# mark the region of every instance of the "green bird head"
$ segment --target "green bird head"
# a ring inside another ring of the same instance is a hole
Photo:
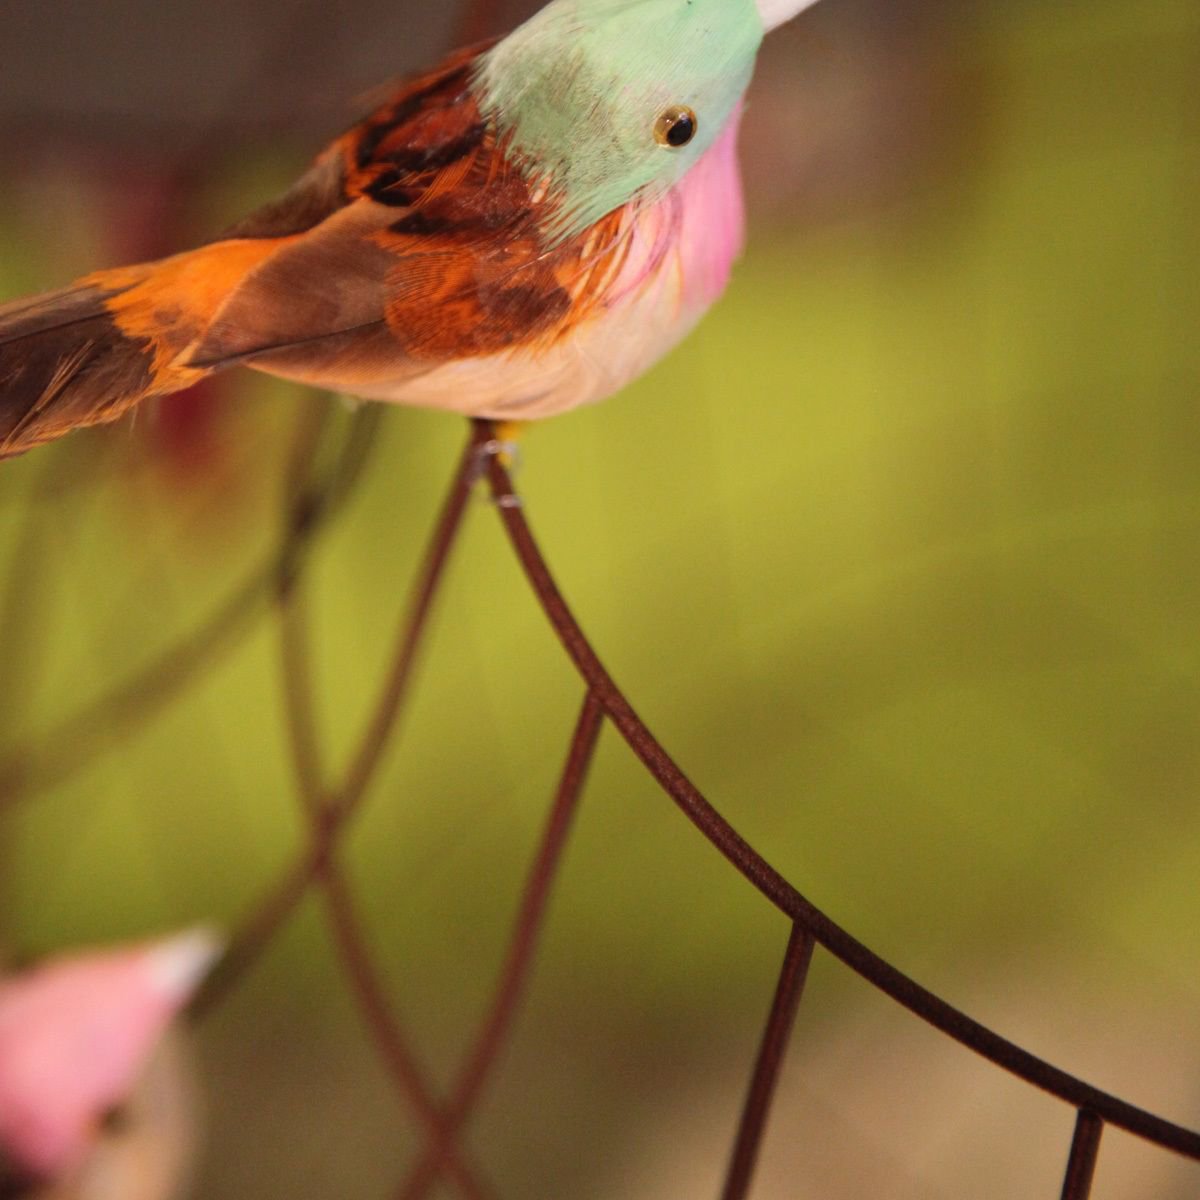
[[[678,181],[689,168],[709,148],[734,113],[749,82],[764,33],[791,18],[815,0],[554,0],[490,51],[482,61],[479,78],[485,111],[511,139],[511,147],[530,175],[546,182],[558,206],[553,227],[563,237],[576,233],[632,199],[657,196]]]

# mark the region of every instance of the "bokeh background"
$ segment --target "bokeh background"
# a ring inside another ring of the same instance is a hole
[[[586,628],[648,722],[726,816],[815,902],[920,981],[1039,1054],[1184,1124],[1200,1125],[1200,346],[1200,11],[1192,0],[828,1],[770,39],[743,133],[753,237],[727,298],[682,350],[619,398],[532,430],[518,479],[535,528]],[[208,920],[233,928],[305,836],[283,732],[278,618],[267,601],[241,636],[197,651],[205,666],[183,695],[134,728],[104,701],[110,689],[200,629],[281,540],[280,497],[298,425],[328,408],[331,444],[353,420],[337,401],[246,374],[0,467],[0,743],[25,772],[0,817],[0,943],[16,957]],[[505,1197],[673,1199],[715,1195],[787,929],[664,800],[611,732],[605,733],[526,1008],[469,1141]],[[191,245],[278,191],[360,108],[352,98],[441,52],[462,17],[450,3],[4,0],[0,12],[0,298],[56,286],[87,270]],[[346,846],[376,958],[431,1071],[447,1081],[485,998],[581,693],[503,544],[488,504],[477,503],[452,568],[412,705]],[[937,1037],[818,954],[767,1142],[757,1195],[780,1199],[1055,1196],[1073,1115]],[[351,1003],[318,903],[310,902],[196,1038],[209,1122],[195,1195],[233,1199],[388,1195],[419,1143]],[[385,670],[405,590],[465,430],[445,415],[387,411],[367,470],[310,561],[321,730],[335,764],[350,752]],[[1107,1132],[1095,1195],[1178,1200],[1200,1194],[1200,1169]],[[523,15],[515,2],[485,16],[499,30]]]

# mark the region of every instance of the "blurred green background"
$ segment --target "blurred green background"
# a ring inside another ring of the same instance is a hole
[[[999,5],[830,0],[772,39],[743,133],[753,235],[728,296],[681,350],[621,397],[531,430],[518,479],[535,530],[586,630],[648,723],[725,815],[812,900],[919,981],[1062,1066],[1184,1124],[1200,1125],[1200,482],[1199,11],[1192,0]],[[788,929],[675,812],[608,729],[558,889],[531,994],[469,1142],[505,1197],[714,1196]],[[121,0],[89,34],[69,0],[8,0],[0,33],[16,71],[0,91],[0,297],[54,286],[93,267],[194,242],[277,191],[346,116],[345,98],[447,44],[450,19],[395,4],[396,62],[370,4],[337,7],[337,43],[324,42],[315,6],[263,5],[277,39],[212,88],[223,16]],[[246,375],[220,395],[76,438],[0,468],[0,701],[7,754],[34,746],[40,771],[105,738],[103,716],[47,747],[43,735],[196,629],[279,543],[282,482],[298,424],[329,400]],[[430,1069],[448,1081],[487,994],[581,694],[481,498],[451,567],[411,706],[346,848],[377,960]],[[278,618],[268,603],[250,632],[175,703],[75,774],[0,815],[0,938],[20,955],[210,920],[231,928],[304,841],[282,717]],[[763,1160],[759,1197],[1007,1197],[1057,1194],[1073,1115],[924,1030],[819,953]],[[385,1196],[419,1144],[350,1002],[317,902],[311,901],[198,1038],[210,1122],[198,1196]],[[385,671],[406,589],[466,430],[447,415],[388,410],[366,473],[311,559],[311,607],[323,748],[336,765],[352,751]],[[1094,1195],[1179,1200],[1200,1193],[1200,1169],[1108,1133]],[[328,436],[344,436],[353,416],[337,407]],[[301,80],[308,109],[280,101]]]

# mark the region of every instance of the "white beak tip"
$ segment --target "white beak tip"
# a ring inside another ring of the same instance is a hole
[[[177,1003],[185,1002],[224,951],[226,941],[214,930],[205,926],[200,926],[165,939],[147,948],[148,967],[157,985],[163,993]]]
[[[793,18],[816,2],[816,0],[756,0],[756,4],[766,32],[770,32]]]

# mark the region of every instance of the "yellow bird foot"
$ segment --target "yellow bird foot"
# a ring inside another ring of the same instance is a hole
[[[496,421],[492,426],[494,436],[480,447],[485,456],[494,456],[507,471],[519,470],[521,459],[519,438],[529,423],[517,421]]]
[[[494,426],[495,432],[494,441],[499,444],[496,452],[500,462],[507,470],[518,470],[521,462],[519,440],[528,426],[528,422],[508,420],[496,422]]]

